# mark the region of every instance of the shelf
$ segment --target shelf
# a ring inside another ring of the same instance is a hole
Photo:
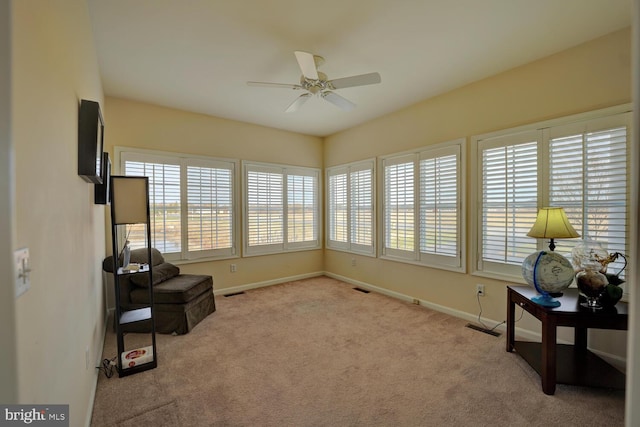
[[[119,275],[125,275],[143,273],[148,273],[149,271],[149,265],[147,264],[139,264],[138,267],[140,267],[136,270],[124,270],[123,267],[119,267],[117,273]]]
[[[136,309],[123,312],[120,318],[120,324],[122,325],[137,322],[148,320],[152,319],[151,307],[146,307],[144,308]]]
[[[572,345],[556,344],[556,383],[625,390],[625,375],[589,350],[578,350]],[[521,341],[515,341],[514,346],[517,353],[537,372],[541,374],[542,348],[541,343]]]
[[[118,354],[117,370],[120,377],[126,376],[158,367],[157,366],[157,354],[153,300],[151,230],[149,196],[149,177],[117,176],[111,175],[110,182],[112,253],[115,260],[122,247],[128,239],[129,231],[126,226],[143,225],[144,231],[143,247],[131,251],[131,258],[127,257],[128,264],[118,268],[113,272],[114,280],[115,302],[116,334]],[[147,293],[149,304],[134,304],[130,295],[134,278],[148,279]],[[138,346],[142,338],[137,334],[147,334],[149,346],[138,348],[130,348],[134,341]],[[135,331],[135,339],[125,344],[125,335]],[[117,236],[121,230],[126,235]]]
[[[118,370],[119,377],[123,377],[140,372],[156,368],[157,366],[157,362],[155,359],[150,362],[138,365],[130,368],[122,369]]]

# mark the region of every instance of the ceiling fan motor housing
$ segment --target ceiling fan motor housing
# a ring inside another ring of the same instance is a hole
[[[308,91],[314,95],[329,88],[327,81],[327,76],[323,73],[318,71],[318,80],[308,79],[302,74],[300,78],[300,83],[303,88]]]

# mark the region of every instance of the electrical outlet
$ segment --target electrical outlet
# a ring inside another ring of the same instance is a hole
[[[230,271],[231,273],[235,273],[237,271],[237,267],[236,264],[230,264]]]
[[[413,302],[413,304],[418,305],[420,305],[420,303],[419,299],[415,299],[414,297]]]
[[[477,284],[476,287],[476,294],[480,296],[485,296],[485,286],[482,284]]]
[[[357,259],[353,258],[351,260],[351,264],[354,268],[356,265],[356,260]]]

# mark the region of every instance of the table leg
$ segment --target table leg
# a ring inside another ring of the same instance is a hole
[[[575,327],[574,334],[574,345],[575,349],[579,351],[583,351],[587,349],[587,328]]]
[[[515,303],[512,298],[512,290],[508,288],[507,309],[507,330],[506,351],[511,353],[514,349],[515,333]]]
[[[555,320],[548,316],[543,315],[542,319],[542,339],[541,348],[542,346],[541,376],[543,392],[548,395],[552,395],[555,393],[556,385],[556,338],[557,330]]]

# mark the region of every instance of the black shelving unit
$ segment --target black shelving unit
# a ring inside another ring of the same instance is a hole
[[[157,356],[153,300],[153,282],[152,278],[150,213],[148,196],[149,192],[149,183],[146,177],[110,176],[110,187],[113,259],[117,264],[113,270],[115,295],[115,323],[117,338],[117,370],[120,378],[157,367]],[[137,224],[143,226],[145,230],[145,244],[147,252],[147,264],[143,264],[135,271],[125,270],[119,255],[127,237],[127,228]],[[140,275],[144,274],[148,275],[148,297],[149,305],[138,304],[134,307],[123,306],[121,302],[121,281],[124,275]],[[126,344],[127,326],[145,322],[144,334],[149,337],[136,338],[136,347]],[[147,345],[140,347],[141,340]]]

